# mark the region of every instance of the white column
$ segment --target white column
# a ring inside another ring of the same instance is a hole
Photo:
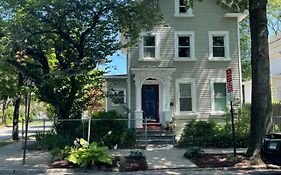
[[[135,120],[135,127],[138,128],[142,128],[143,126],[143,111],[141,109],[141,89],[142,85],[141,83],[141,79],[135,75],[136,76],[134,80],[135,80],[135,91],[136,103]]]
[[[164,112],[164,122],[162,124],[166,125],[167,120],[169,123],[171,120],[170,102],[170,83],[171,77],[169,76],[170,77],[166,77],[164,81],[164,94],[165,92],[164,96],[165,100],[164,101],[165,103],[164,110],[163,114]]]

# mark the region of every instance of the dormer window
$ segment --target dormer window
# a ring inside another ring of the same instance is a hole
[[[175,15],[173,16],[178,17],[193,17],[192,9],[187,7],[187,0],[175,0]]]

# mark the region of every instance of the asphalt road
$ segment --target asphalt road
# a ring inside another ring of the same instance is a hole
[[[11,138],[12,134],[12,132],[13,128],[9,126],[10,127],[0,128],[0,141],[10,140],[9,139]],[[30,123],[28,129],[28,135],[30,135],[34,134],[38,131],[43,131],[44,129],[43,124],[34,123]],[[50,130],[52,127],[52,123],[50,122],[46,122],[45,126],[45,130]],[[19,136],[21,139],[22,135],[22,126],[23,125],[19,124]]]

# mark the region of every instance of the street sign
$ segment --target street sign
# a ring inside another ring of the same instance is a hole
[[[233,143],[234,155],[236,158],[236,138],[235,134],[234,117],[233,100],[233,94],[232,96],[233,91],[232,78],[232,72],[231,68],[230,68],[226,70],[227,87],[228,97],[229,95],[230,106],[231,108],[230,109],[232,124],[232,131]]]
[[[231,68],[230,68],[226,70],[226,74],[227,84],[227,91],[228,93],[232,93],[233,92],[232,77],[232,72]]]

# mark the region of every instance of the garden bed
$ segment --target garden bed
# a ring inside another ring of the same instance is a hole
[[[236,158],[232,155],[234,154],[205,154],[201,157],[193,157],[189,159],[194,163],[200,168],[208,168],[227,167],[241,167],[257,165],[244,156],[244,154],[238,154]]]
[[[126,157],[115,156],[113,159],[113,163],[112,165],[104,164],[100,164],[86,167],[86,169],[91,169],[103,171],[134,171],[147,170],[148,168],[147,162],[145,157],[136,157],[124,156]],[[56,161],[55,161],[49,165],[49,168],[66,168],[71,169],[76,168],[80,168],[79,166],[72,163],[67,160],[58,160]]]

